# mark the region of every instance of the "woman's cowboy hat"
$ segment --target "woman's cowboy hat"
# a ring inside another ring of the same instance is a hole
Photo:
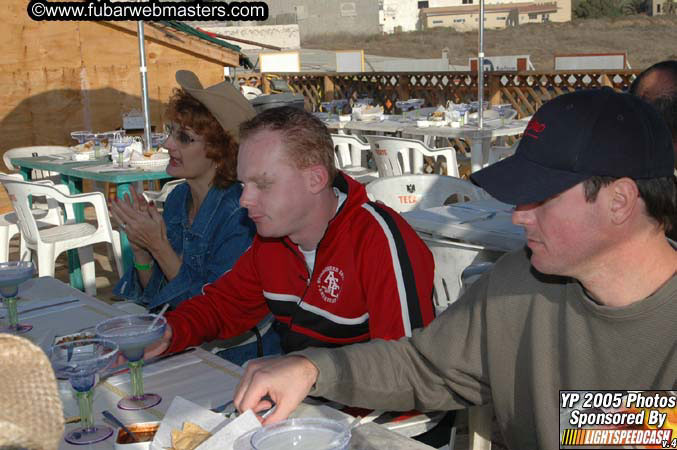
[[[55,450],[59,447],[64,431],[64,423],[62,407],[53,370],[45,353],[37,346],[24,338],[8,334],[0,334],[0,448],[15,448]]]
[[[185,70],[180,70],[176,72],[176,80],[181,87],[188,93],[204,105],[218,121],[225,131],[229,132],[236,140],[239,140],[239,125],[243,122],[255,116],[255,111],[249,102],[231,83],[224,81],[207,88],[203,87],[196,74],[191,71]]]

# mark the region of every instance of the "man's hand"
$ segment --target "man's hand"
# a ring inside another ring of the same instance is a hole
[[[148,359],[159,355],[165,352],[169,347],[172,339],[173,333],[171,326],[168,323],[162,338],[145,348],[144,355],[144,359]]]
[[[171,327],[168,323],[162,338],[145,348],[143,359],[146,360],[164,353],[169,347],[173,334]],[[115,359],[115,362],[111,365],[115,367],[127,364],[128,361],[120,351]]]
[[[239,411],[245,411],[251,408],[255,413],[272,407],[271,402],[262,399],[267,394],[276,405],[275,410],[264,420],[263,424],[273,423],[285,419],[304,399],[316,381],[318,374],[318,369],[307,358],[300,356],[289,356],[285,357],[250,362],[237,388],[234,398],[234,403]]]

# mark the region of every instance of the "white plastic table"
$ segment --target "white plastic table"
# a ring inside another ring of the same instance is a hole
[[[523,133],[528,123],[528,119],[512,120],[504,124],[496,120],[486,120],[483,128],[479,129],[476,124],[471,123],[458,128],[453,128],[449,126],[436,126],[418,127],[415,120],[401,121],[399,116],[386,116],[385,120],[377,121],[354,121],[340,122],[336,116],[329,121],[319,113],[321,118],[327,127],[342,133],[347,130],[359,133],[365,131],[381,134],[391,134],[400,133],[414,137],[422,136],[425,144],[431,146],[432,137],[440,137],[462,139],[469,141],[471,148],[471,166],[473,172],[479,170],[486,164],[492,139],[499,137],[517,135]],[[414,151],[412,167],[423,167],[423,155]]]
[[[491,140],[498,137],[516,135],[523,133],[528,123],[528,119],[520,119],[511,121],[503,125],[495,121],[487,121],[482,129],[473,124],[468,124],[458,128],[454,128],[447,126],[438,127],[432,126],[428,127],[408,126],[403,127],[401,133],[414,136],[454,138],[470,141],[471,149],[471,166],[473,172],[481,169],[487,161]],[[421,161],[415,161],[421,163],[417,167],[423,165],[422,156],[420,156]]]
[[[489,249],[503,251],[511,251],[522,247],[526,242],[523,228],[511,223],[512,206],[498,201],[494,199],[474,201],[426,209],[417,209],[401,214],[415,230],[435,236],[473,244],[478,244]]]

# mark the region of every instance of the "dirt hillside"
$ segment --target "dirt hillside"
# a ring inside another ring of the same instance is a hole
[[[626,52],[631,68],[641,69],[663,59],[677,59],[677,16],[665,16],[651,17],[638,15],[609,19],[597,19],[577,20],[567,23],[530,24],[501,30],[485,30],[485,54],[489,56],[529,54],[536,70],[553,70],[553,54]],[[449,48],[450,64],[468,64],[468,57],[476,56],[478,41],[478,31],[460,33],[448,28],[437,28],[426,31],[387,35],[359,36],[342,34],[310,37],[302,42],[302,47],[328,50],[351,49],[363,49],[368,54],[399,57],[430,58],[439,58],[444,47]]]

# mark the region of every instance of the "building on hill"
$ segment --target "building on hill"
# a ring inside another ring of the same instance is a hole
[[[504,28],[508,26],[515,26],[520,24],[550,22],[565,22],[571,20],[571,0],[559,0],[548,2],[537,2],[509,1],[485,4],[485,28]],[[450,27],[460,31],[468,31],[477,29],[479,21],[479,0],[457,0],[455,6],[420,8],[420,23],[424,29],[439,27]]]
[[[381,8],[379,15],[379,22],[382,32],[389,33],[401,31],[411,31],[437,27],[451,27],[461,31],[476,30],[479,19],[479,0],[380,0]],[[558,22],[571,21],[571,0],[526,1],[522,0],[487,0],[485,4],[485,23],[487,28],[502,28],[523,23]]]
[[[330,1],[304,0],[266,0],[269,11],[268,20],[253,22],[249,21],[235,22],[227,22],[226,25],[249,26],[298,24],[301,40],[308,36],[333,33],[376,34],[381,31],[379,25],[379,2],[372,0]]]
[[[666,4],[669,3],[665,0],[649,0],[649,15],[653,16],[666,14]]]

